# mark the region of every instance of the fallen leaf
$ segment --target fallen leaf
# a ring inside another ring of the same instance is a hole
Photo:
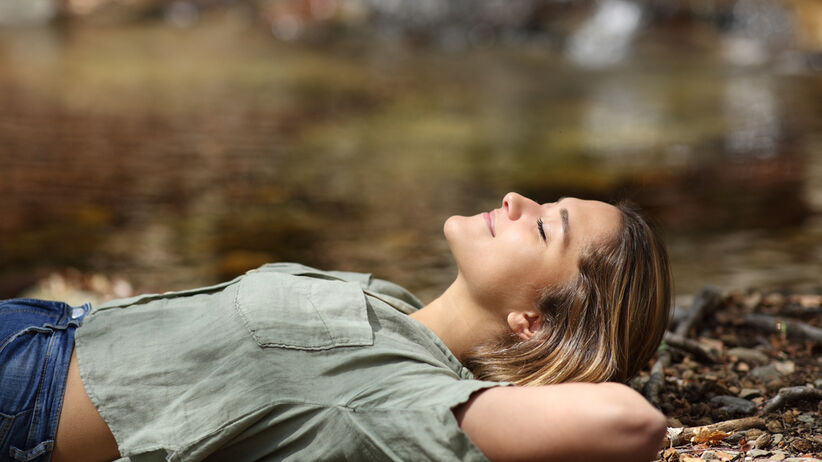
[[[712,431],[706,428],[703,428],[695,435],[691,438],[691,443],[704,443],[710,445],[715,445],[717,444],[729,436],[731,434],[718,430]]]

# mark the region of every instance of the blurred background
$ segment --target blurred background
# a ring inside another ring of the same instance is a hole
[[[822,3],[817,0],[107,0],[0,0],[0,297],[16,296],[54,273],[121,296],[133,291],[165,291],[225,280],[268,261],[297,261],[318,267],[369,272],[405,285],[427,302],[447,286],[457,273],[442,234],[442,222],[451,214],[471,215],[497,206],[505,192],[516,191],[545,202],[566,194],[608,200],[630,198],[658,221],[669,244],[678,295],[692,294],[707,282],[728,289],[822,289]]]

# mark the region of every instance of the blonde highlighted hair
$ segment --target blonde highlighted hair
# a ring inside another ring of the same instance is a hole
[[[539,305],[544,319],[538,331],[528,340],[522,340],[513,333],[479,346],[466,355],[464,362],[478,379],[513,382],[518,385],[541,385],[565,382],[579,382],[628,381],[648,362],[660,343],[669,320],[672,291],[672,282],[666,249],[656,231],[629,205],[621,203],[616,206],[621,212],[621,230],[604,243],[592,244],[580,255],[578,274],[563,286],[543,288]]]

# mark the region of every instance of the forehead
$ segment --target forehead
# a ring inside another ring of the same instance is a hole
[[[612,236],[617,232],[621,223],[621,212],[615,206],[599,201],[574,198],[564,198],[555,204],[544,204],[543,207],[557,206],[561,209],[566,209],[568,213],[569,234],[572,242],[582,245]]]

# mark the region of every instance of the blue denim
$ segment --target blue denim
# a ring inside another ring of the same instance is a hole
[[[75,331],[91,308],[88,304],[78,307],[72,307],[62,302],[27,299],[0,300],[0,461],[48,462],[52,452],[64,394],[69,363],[74,344]]]

